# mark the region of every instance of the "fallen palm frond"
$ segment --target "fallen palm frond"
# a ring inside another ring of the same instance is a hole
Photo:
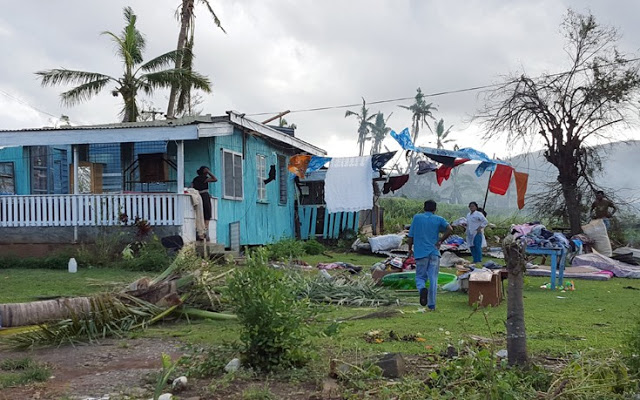
[[[399,304],[399,301],[395,294],[384,287],[376,286],[372,280],[365,277],[359,277],[337,276],[330,279],[320,276],[310,279],[306,279],[299,274],[292,274],[291,277],[300,289],[300,296],[309,298],[310,301],[318,303],[325,303],[349,306],[379,306]]]
[[[179,309],[180,313],[181,313],[190,317],[195,317],[213,320],[237,320],[237,315],[233,314],[227,314],[209,311],[188,307],[183,307]]]
[[[164,311],[164,309],[134,297],[126,295],[117,295],[103,294],[90,298],[90,310],[86,312],[70,311],[70,317],[50,324],[41,324],[38,328],[7,337],[6,341],[11,347],[22,348],[28,348],[40,345],[60,345],[66,343],[72,344],[86,342],[92,342],[110,336],[121,336],[132,329],[145,327],[158,315]]]

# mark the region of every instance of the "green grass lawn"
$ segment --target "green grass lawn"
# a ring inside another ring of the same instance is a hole
[[[105,269],[79,269],[77,273],[70,273],[66,271],[45,269],[0,269],[0,303],[14,303],[35,301],[43,298],[63,296],[69,297],[85,295],[121,287],[143,276],[154,276],[158,273],[146,273],[138,271],[127,271],[119,269]]]
[[[592,348],[610,348],[620,346],[625,338],[626,331],[640,316],[640,297],[637,290],[624,288],[629,286],[640,288],[640,281],[617,278],[607,282],[574,280],[576,291],[563,293],[540,288],[549,278],[526,277],[524,290],[526,319],[529,350],[535,354],[553,354]],[[396,351],[417,354],[467,339],[469,335],[504,338],[507,305],[506,301],[497,307],[474,311],[468,304],[467,295],[462,293],[439,292],[437,303],[438,311],[431,313],[420,312],[417,294],[399,294],[403,305],[390,308],[399,309],[402,313],[392,317],[341,322],[337,335],[315,339],[321,347],[368,351]],[[0,269],[0,303],[33,301],[39,297],[56,296],[79,296],[123,286],[146,274],[139,272],[104,269],[86,269],[70,275],[67,271]],[[166,323],[152,327],[143,335],[179,337],[189,343],[216,344],[237,340],[239,324],[228,321],[192,321],[188,323]],[[378,344],[366,343],[363,335],[372,330],[382,330],[386,336],[391,329],[399,335],[418,334],[425,338],[424,342],[385,342]],[[377,310],[365,308],[328,307],[319,315],[317,323],[323,326],[350,316],[367,314]],[[323,256],[304,257],[313,267],[318,262],[344,261],[367,267],[382,258],[352,254],[331,253],[331,257]],[[442,272],[454,272],[443,267]]]

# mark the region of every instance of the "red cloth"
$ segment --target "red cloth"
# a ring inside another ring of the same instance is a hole
[[[519,209],[523,208],[525,204],[525,196],[527,189],[528,178],[528,174],[514,171],[514,176],[516,185],[517,195],[517,204]]]
[[[441,166],[435,171],[438,185],[441,185],[444,180],[448,180],[450,176],[450,174],[453,168],[458,166],[470,160],[468,159],[456,159],[454,162],[454,167],[452,167],[444,165]]]
[[[509,186],[514,169],[510,166],[502,164],[497,164],[496,169],[492,177],[489,182],[489,190],[493,193],[497,194],[502,195],[506,194]]]

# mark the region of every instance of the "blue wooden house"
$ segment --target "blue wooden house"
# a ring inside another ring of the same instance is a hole
[[[187,242],[195,239],[194,212],[190,196],[184,193],[201,165],[208,166],[219,181],[209,185],[212,197],[213,219],[210,229],[211,240],[228,248],[269,243],[285,237],[295,237],[295,186],[287,170],[289,157],[296,154],[326,155],[325,151],[296,137],[293,130],[271,127],[234,112],[228,112],[223,117],[200,116],[169,120],[101,125],[0,131],[0,164],[0,224],[3,234],[0,242],[18,242],[26,236],[29,241],[52,242],[90,241],[99,229],[123,225],[123,216],[131,219],[138,217],[147,220],[159,234],[180,234]]]

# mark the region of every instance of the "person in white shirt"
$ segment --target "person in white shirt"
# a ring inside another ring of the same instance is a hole
[[[466,217],[467,221],[466,235],[466,239],[471,251],[474,263],[478,263],[482,262],[482,250],[484,239],[484,228],[488,225],[488,221],[482,211],[478,207],[477,202],[473,202],[469,203],[469,212]]]

